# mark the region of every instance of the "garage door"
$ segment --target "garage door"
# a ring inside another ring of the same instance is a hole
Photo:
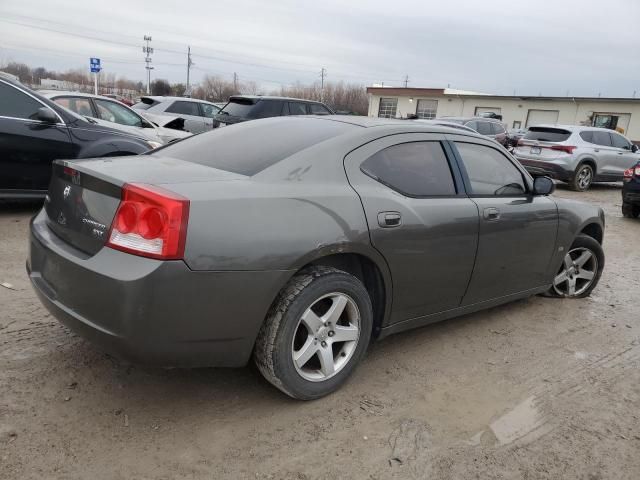
[[[559,110],[542,110],[530,109],[528,112],[526,125],[527,127],[536,125],[541,124],[556,124],[558,120],[559,114]]]
[[[501,108],[499,107],[476,107],[475,110],[475,116],[481,116],[486,113],[494,113],[498,115],[501,115]]]

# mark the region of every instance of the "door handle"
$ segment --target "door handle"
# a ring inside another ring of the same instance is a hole
[[[618,152],[618,155],[622,155],[625,153],[623,152]]]
[[[598,152],[601,150],[598,149],[594,149],[594,152]]]
[[[495,221],[499,219],[500,217],[500,212],[497,208],[491,207],[489,208],[485,208],[483,212],[484,219],[488,220],[489,221]]]
[[[399,212],[391,211],[382,212],[378,213],[378,223],[380,227],[384,228],[388,228],[397,227],[401,225],[401,215]]]

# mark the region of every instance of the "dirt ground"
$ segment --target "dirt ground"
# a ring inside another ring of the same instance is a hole
[[[588,300],[561,300],[537,297],[391,337],[373,345],[365,361],[342,390],[320,401],[303,403],[290,400],[262,379],[256,369],[153,370],[119,363],[58,324],[37,301],[25,273],[28,221],[37,209],[36,205],[0,204],[0,282],[10,282],[14,289],[0,287],[0,479],[392,479],[639,479],[640,469],[640,222],[620,217],[620,185],[598,186],[583,195],[559,187],[556,196],[577,198],[603,206],[608,217],[605,237],[606,265],[600,284]]]

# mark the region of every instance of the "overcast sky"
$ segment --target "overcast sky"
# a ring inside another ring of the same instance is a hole
[[[142,49],[143,35],[152,35],[154,78],[165,78],[173,82],[186,80],[186,48],[191,45],[193,62],[192,79],[196,82],[206,74],[217,74],[229,78],[236,71],[240,80],[254,80],[268,90],[283,84],[318,81],[321,67],[327,69],[327,80],[402,86],[406,74],[411,87],[447,87],[493,93],[529,95],[631,96],[635,89],[640,97],[640,0],[539,0],[535,1],[377,0],[202,0],[141,2],[133,0],[0,0],[0,62],[17,61],[54,70],[88,67],[89,56],[101,57],[104,70],[138,80],[146,79]]]

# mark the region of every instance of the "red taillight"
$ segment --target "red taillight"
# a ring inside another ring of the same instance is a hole
[[[550,147],[553,150],[562,151],[569,154],[572,154],[575,149],[577,148],[576,146],[558,145],[554,145]]]
[[[624,171],[623,176],[626,181],[626,179],[630,179],[633,177],[634,173],[634,168],[632,167],[633,168],[629,168]]]
[[[175,193],[156,186],[143,184],[125,184],[122,189],[122,198],[114,218],[107,243],[109,247],[142,256],[161,259],[179,259],[183,257],[184,252],[189,211],[189,200]]]

